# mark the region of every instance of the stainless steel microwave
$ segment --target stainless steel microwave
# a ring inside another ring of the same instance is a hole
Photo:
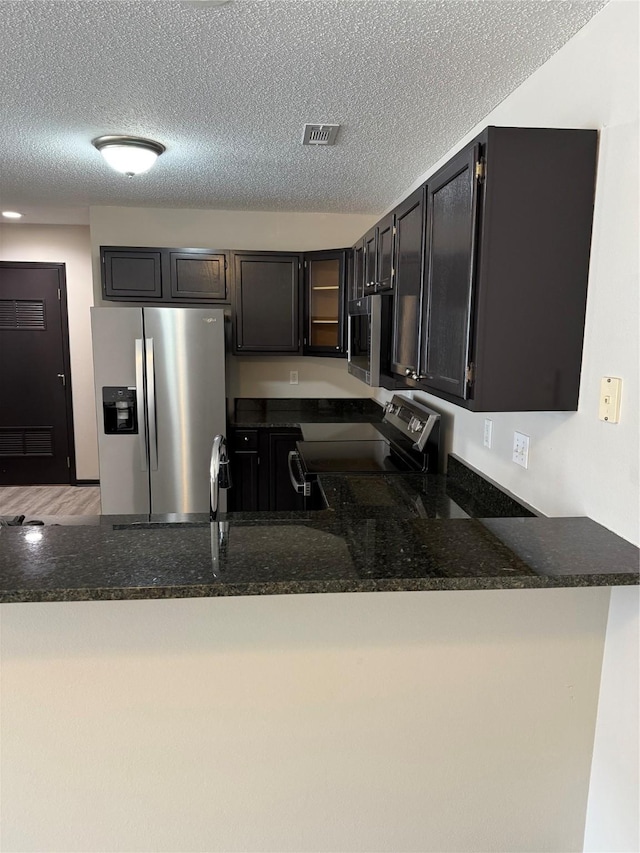
[[[391,325],[392,295],[370,295],[348,302],[348,372],[372,387],[379,387],[381,374],[388,360],[389,333]]]

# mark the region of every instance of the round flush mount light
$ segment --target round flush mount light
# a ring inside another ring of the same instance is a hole
[[[162,144],[152,140],[130,136],[118,135],[97,137],[92,142],[93,146],[101,153],[106,161],[113,169],[130,177],[146,172],[153,166],[157,159],[166,149]]]
[[[22,218],[23,214],[16,211],[7,210],[2,212],[2,216],[8,219],[18,220],[18,219]]]

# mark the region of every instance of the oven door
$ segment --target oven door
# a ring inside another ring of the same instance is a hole
[[[298,451],[290,451],[288,455],[288,465],[291,484],[296,493],[303,496],[304,500],[304,508],[306,511],[315,510],[322,510],[327,508],[327,503],[319,483],[316,476],[307,474],[304,470],[300,454]]]

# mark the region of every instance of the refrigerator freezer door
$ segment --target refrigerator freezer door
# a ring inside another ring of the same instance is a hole
[[[216,434],[226,432],[224,313],[221,309],[193,308],[143,308],[147,359],[147,386],[154,388],[154,400],[149,399],[149,433],[154,445],[150,450],[151,513],[176,513],[209,512],[209,469],[212,444]]]
[[[143,332],[141,308],[123,308],[91,308],[91,316],[96,397],[102,512],[106,514],[149,513],[150,509],[149,483],[146,454],[146,425],[142,405],[138,409],[138,433],[105,434],[102,393],[103,387],[120,386],[136,389],[138,404],[145,400],[141,364]]]

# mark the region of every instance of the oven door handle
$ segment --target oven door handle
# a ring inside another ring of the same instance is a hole
[[[294,450],[288,453],[288,466],[291,483],[296,493],[301,494],[306,497],[309,497],[311,492],[311,484],[303,479],[300,483],[296,478],[293,469],[294,460],[297,464],[298,469],[300,472],[300,457],[298,452]]]

